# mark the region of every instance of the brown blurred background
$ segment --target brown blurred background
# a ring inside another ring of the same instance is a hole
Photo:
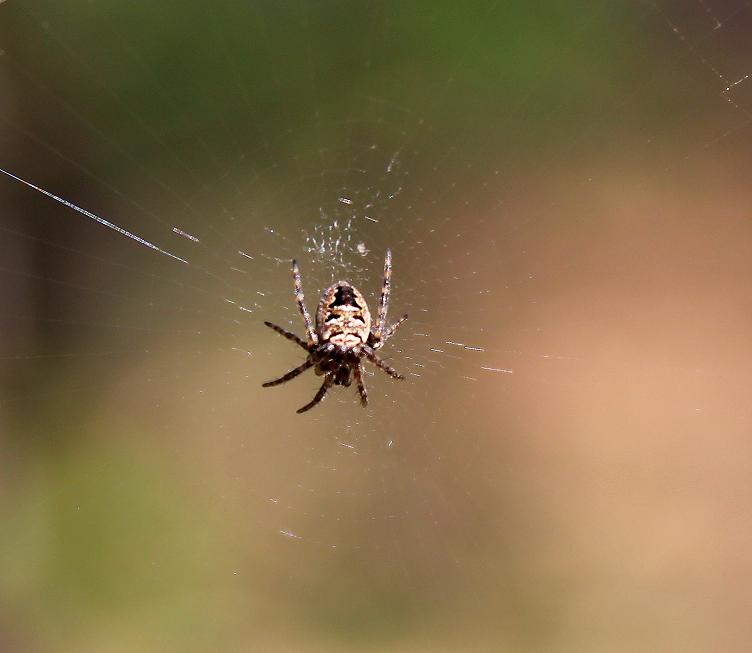
[[[750,647],[752,462],[751,345],[752,226],[749,187],[752,104],[752,11],[745,1],[536,3],[458,7],[450,3],[161,3],[149,5],[18,0],[0,4],[0,167],[117,224],[189,263],[156,252],[0,174],[0,651],[745,651]],[[309,308],[332,279],[351,279],[375,304],[386,246],[395,254],[391,316],[411,315],[384,353],[408,381],[368,376],[371,404],[362,411],[351,389],[336,388],[315,412],[295,415],[319,385],[313,374],[269,391],[259,385],[301,363],[300,351],[262,326],[268,319],[303,333],[292,298],[289,260],[300,258]]]

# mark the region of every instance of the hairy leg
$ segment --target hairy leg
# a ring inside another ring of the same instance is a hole
[[[393,368],[380,359],[370,347],[364,347],[363,350],[367,359],[383,371],[394,378],[400,380],[404,380],[405,377],[399,373]]]
[[[374,337],[377,342],[381,341],[382,337],[382,333],[385,325],[388,309],[391,285],[391,277],[392,271],[391,252],[388,248],[385,255],[382,290],[380,298],[377,317],[374,332]]]
[[[261,387],[269,387],[278,385],[286,382],[296,377],[309,368],[314,365],[314,361],[310,358],[301,365],[285,374],[285,375],[275,380],[263,383]]]
[[[386,331],[382,333],[381,339],[377,341],[374,339],[372,346],[374,350],[378,349],[384,345],[388,339],[392,337],[400,325],[409,317],[406,313],[396,322],[386,329]]]
[[[311,402],[297,410],[298,414],[308,411],[323,399],[328,389],[330,388],[334,381],[334,376],[330,373],[325,376],[324,381]]]
[[[279,326],[265,320],[264,324],[278,333],[284,337],[296,343],[308,351],[308,346],[305,341],[304,341],[292,332],[286,330]]]
[[[353,368],[353,372],[357,387],[359,393],[362,406],[366,407],[368,402],[367,395],[367,391],[362,378],[362,372],[361,368],[360,363],[356,363]]]
[[[292,268],[294,281],[295,297],[299,310],[304,321],[308,337],[309,345],[317,344],[318,340],[313,325],[312,321],[304,300],[304,294],[302,288],[302,280],[299,266],[296,260],[292,260]]]

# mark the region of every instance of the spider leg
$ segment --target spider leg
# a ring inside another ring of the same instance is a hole
[[[409,317],[406,313],[396,322],[387,328],[385,332],[382,335],[380,340],[376,340],[374,335],[374,341],[372,346],[374,350],[378,349],[384,345],[388,339],[392,337],[400,325]]]
[[[304,294],[302,288],[302,283],[300,270],[297,260],[292,260],[292,268],[294,281],[295,297],[300,312],[304,321],[308,338],[308,344],[318,344],[318,338],[313,327],[312,321],[304,300]]]
[[[265,320],[264,324],[289,340],[295,342],[307,351],[309,350],[309,348],[305,341],[304,341],[295,334]]]
[[[389,302],[391,283],[392,266],[391,259],[391,250],[387,249],[385,255],[383,282],[374,332],[374,338],[378,343],[382,338],[382,333],[386,320]]]
[[[272,387],[286,382],[296,377],[314,365],[314,361],[310,358],[301,365],[288,372],[283,376],[275,380],[263,383],[261,387]]]
[[[406,378],[399,373],[376,355],[372,348],[364,346],[363,351],[366,358],[377,367],[394,378],[399,380],[403,380]]]
[[[330,373],[326,375],[326,376],[321,386],[312,400],[307,404],[296,411],[299,415],[300,414],[309,410],[321,401],[324,397],[327,391],[334,382],[334,376]]]
[[[367,395],[367,391],[363,381],[360,363],[356,363],[353,367],[353,372],[357,387],[359,393],[362,406],[366,407],[368,402]]]

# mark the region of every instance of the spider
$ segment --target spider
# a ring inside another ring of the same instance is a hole
[[[363,408],[368,405],[367,392],[363,381],[361,367],[363,357],[395,379],[404,380],[403,376],[377,356],[376,351],[380,349],[406,319],[406,314],[389,327],[385,326],[389,302],[392,270],[391,253],[388,248],[385,255],[383,282],[376,321],[371,330],[371,314],[362,293],[347,281],[338,281],[325,290],[317,308],[315,329],[304,301],[300,269],[296,260],[292,261],[295,298],[307,331],[307,341],[273,323],[265,321],[266,326],[299,345],[309,353],[305,362],[276,380],[263,383],[263,387],[270,387],[285,383],[313,366],[317,375],[324,375],[323,383],[311,401],[296,411],[300,414],[307,411],[322,401],[332,384],[349,387],[354,376]]]

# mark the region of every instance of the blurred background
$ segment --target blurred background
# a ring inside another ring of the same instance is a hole
[[[752,373],[752,223],[749,181],[752,153],[752,8],[743,0],[494,3],[182,2],[137,3],[12,0],[0,4],[0,238],[0,650],[9,652],[376,651],[747,651],[752,639],[752,407],[748,398]],[[311,372],[277,388],[260,386],[301,363],[303,351],[262,326],[267,319],[304,334],[293,300],[290,259],[299,258],[310,310],[332,280],[352,280],[376,306],[386,247],[394,257],[391,317],[411,316],[382,353],[408,380],[367,373],[370,405],[362,410],[353,389],[336,388],[311,413],[297,415],[321,381]]]

